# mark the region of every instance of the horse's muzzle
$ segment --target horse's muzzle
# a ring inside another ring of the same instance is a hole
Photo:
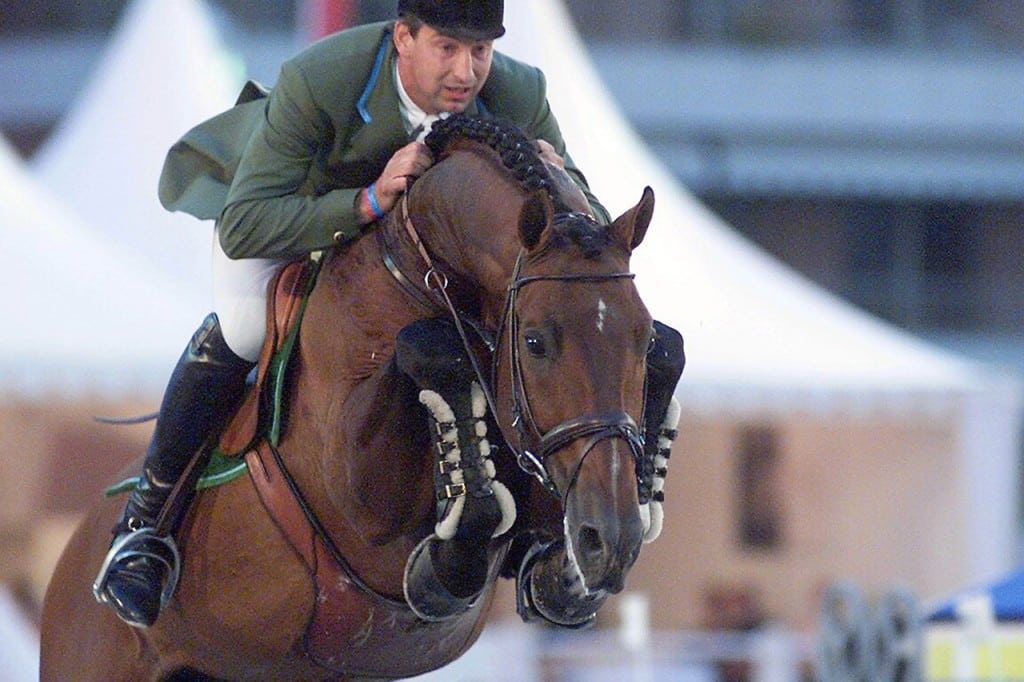
[[[592,594],[603,591],[617,593],[624,589],[625,576],[638,557],[642,542],[643,526],[639,513],[633,461],[629,451],[624,453],[617,445],[622,440],[610,439],[590,451],[579,469],[575,482],[565,500],[565,539],[569,561],[578,573],[584,594]]]

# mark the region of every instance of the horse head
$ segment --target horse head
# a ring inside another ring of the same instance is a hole
[[[549,621],[575,626],[589,620],[608,594],[622,591],[626,574],[638,556],[645,531],[638,474],[644,456],[642,435],[647,352],[654,338],[654,324],[637,291],[629,267],[631,253],[643,240],[653,214],[654,193],[647,187],[638,204],[607,226],[593,219],[585,196],[562,169],[545,164],[534,145],[518,131],[493,121],[454,116],[436,125],[427,140],[439,162],[414,185],[409,208],[421,222],[424,245],[455,274],[451,288],[468,309],[478,310],[482,326],[494,332],[491,405],[503,436],[522,470],[541,484],[530,487],[526,476],[516,505],[526,512],[513,533],[531,546],[522,556],[514,551],[512,562],[519,561],[520,592],[534,590],[531,599],[546,605],[531,610]]]
[[[532,193],[524,202],[518,227],[522,249],[511,283],[505,321],[509,329],[498,378],[499,396],[507,396],[506,431],[516,434],[509,441],[518,444],[521,462],[561,501],[564,549],[561,577],[584,597],[622,590],[625,575],[638,556],[644,531],[639,511],[636,468],[642,447],[637,426],[642,417],[646,353],[652,341],[652,318],[641,301],[629,271],[629,256],[642,240],[652,217],[654,193],[647,187],[639,203],[608,226],[602,226],[582,212],[560,210],[544,190]]]

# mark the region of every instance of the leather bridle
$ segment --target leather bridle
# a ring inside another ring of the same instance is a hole
[[[498,417],[493,389],[497,375],[500,355],[497,351],[503,338],[504,327],[508,328],[508,339],[513,421],[519,443],[513,449],[519,467],[559,499],[562,495],[546,466],[548,458],[577,440],[587,438],[583,451],[572,472],[565,492],[572,487],[585,458],[598,443],[609,438],[620,438],[626,441],[638,470],[643,452],[642,438],[634,420],[624,411],[583,415],[565,421],[542,433],[532,413],[525,384],[518,342],[520,322],[516,304],[521,289],[534,282],[549,281],[588,283],[620,279],[633,279],[636,274],[629,272],[522,275],[526,251],[522,248],[517,257],[507,292],[500,325],[495,334],[481,334],[492,356],[491,380],[487,381],[477,361],[464,327],[465,322],[481,333],[480,324],[469,320],[455,308],[447,293],[448,277],[435,266],[421,239],[409,214],[407,192],[402,199],[402,220],[407,233],[427,268],[423,279],[426,291],[421,290],[399,269],[387,248],[386,240],[381,237],[378,241],[385,266],[411,296],[421,303],[429,299],[452,316],[492,414]],[[560,213],[555,216],[558,221],[576,218],[593,219],[581,213]]]
[[[502,323],[509,326],[508,343],[512,401],[513,426],[517,432],[519,443],[516,453],[519,467],[534,477],[556,496],[561,496],[548,471],[546,464],[548,458],[578,439],[589,438],[570,478],[570,488],[585,458],[597,443],[607,438],[620,437],[629,445],[634,461],[638,462],[642,454],[641,436],[634,420],[623,411],[578,416],[563,422],[545,432],[541,432],[533,415],[523,376],[518,340],[519,334],[519,317],[516,307],[519,291],[527,284],[542,281],[578,282],[585,283],[621,279],[633,279],[636,275],[628,272],[575,274],[521,275],[525,251],[521,250],[516,261],[511,282],[508,287]],[[497,373],[497,354],[495,354],[492,375]],[[500,343],[503,338],[500,327],[497,336]]]

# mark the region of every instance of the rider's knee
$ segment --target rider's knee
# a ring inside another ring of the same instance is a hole
[[[445,388],[460,389],[468,386],[475,376],[474,370],[461,336],[454,323],[444,318],[431,318],[415,321],[398,332],[395,344],[395,357],[398,368],[422,388],[440,389]]]
[[[238,356],[250,362],[256,362],[259,358],[266,335],[266,314],[264,301],[262,315],[256,315],[249,311],[241,310],[237,308],[223,307],[216,311],[221,327],[221,333],[228,348]]]

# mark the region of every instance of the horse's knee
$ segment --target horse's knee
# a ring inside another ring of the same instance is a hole
[[[467,388],[475,377],[474,370],[460,335],[453,322],[443,318],[431,318],[416,321],[403,328],[396,337],[395,356],[398,369],[411,378],[419,388],[434,390],[453,388],[459,389]]]
[[[656,320],[653,323],[655,333],[654,342],[647,356],[648,376],[650,381],[656,382],[673,390],[685,367],[685,356],[683,336],[675,329]]]
[[[515,520],[515,502],[506,488],[494,479],[496,470],[490,458],[492,447],[487,438],[487,398],[480,385],[476,383],[477,373],[459,332],[451,320],[434,318],[413,322],[401,330],[396,337],[395,364],[400,371],[410,377],[420,390],[419,399],[428,412],[429,430],[434,440],[433,454],[436,462],[434,484],[438,508],[438,520],[434,530],[440,540],[456,540],[474,547],[485,547],[490,538],[507,530]]]
[[[645,398],[645,431],[656,430],[663,420],[685,365],[685,356],[683,338],[678,331],[656,320],[652,323],[654,327],[654,341],[647,354],[646,363]]]

